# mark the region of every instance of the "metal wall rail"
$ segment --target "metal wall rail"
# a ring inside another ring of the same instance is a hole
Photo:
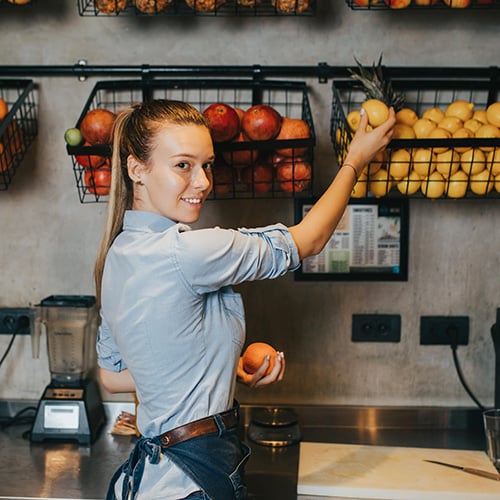
[[[265,66],[261,65],[239,66],[168,66],[144,64],[140,65],[89,65],[84,59],[73,65],[8,65],[0,66],[0,77],[44,77],[75,77],[81,80],[91,77],[138,77],[143,78],[166,77],[223,77],[232,78],[236,77],[263,78],[273,77],[318,78],[319,83],[325,83],[330,79],[345,79],[350,78],[350,70],[355,70],[356,66],[331,66],[325,62],[321,62],[314,66]],[[500,71],[497,66],[483,67],[388,67],[384,66],[385,74],[391,78],[408,79],[432,78],[452,80],[473,79],[480,81],[489,81],[493,84],[497,84],[500,80]]]

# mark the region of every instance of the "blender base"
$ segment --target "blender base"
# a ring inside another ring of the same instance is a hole
[[[30,437],[32,442],[38,442],[49,440],[78,441],[79,444],[91,444],[96,438],[105,421],[104,407],[100,398],[96,382],[87,378],[76,387],[62,387],[49,384],[46,388],[38,406]]]

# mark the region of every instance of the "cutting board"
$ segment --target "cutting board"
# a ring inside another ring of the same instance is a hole
[[[463,466],[478,468],[491,472],[497,472],[484,451],[419,448],[301,442],[300,452],[297,494],[302,495],[336,498],[435,500],[500,500],[500,482],[472,475],[459,470],[425,462],[425,459],[437,460]]]

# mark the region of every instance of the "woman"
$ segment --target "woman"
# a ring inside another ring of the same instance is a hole
[[[128,461],[114,474],[108,494],[109,499],[171,499],[198,498],[221,500],[246,498],[243,470],[250,451],[237,435],[237,409],[233,402],[236,378],[254,387],[282,380],[285,362],[281,353],[271,374],[264,376],[268,363],[266,359],[255,375],[244,374],[239,361],[245,338],[243,305],[240,296],[232,291],[231,286],[245,281],[276,278],[299,266],[302,258],[319,253],[332,234],[345,208],[358,175],[375,154],[386,146],[391,137],[395,118],[393,110],[388,121],[371,132],[365,132],[368,117],[363,116],[347,157],[332,184],[300,223],[289,228],[277,223],[263,228],[231,230],[218,228],[191,230],[188,225],[197,221],[204,203],[212,188],[212,172],[215,157],[210,133],[203,115],[189,104],[175,101],[157,100],[135,106],[121,113],[116,121],[113,141],[112,182],[106,227],[95,267],[97,293],[102,318],[98,342],[98,356],[103,386],[112,392],[136,392],[138,397],[137,424],[142,435]]]

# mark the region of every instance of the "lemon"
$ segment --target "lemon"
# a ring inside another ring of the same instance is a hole
[[[474,119],[484,124],[488,123],[488,121],[486,109],[476,109],[472,115],[472,119]]]
[[[415,193],[419,190],[421,185],[421,181],[420,177],[416,172],[412,170],[409,175],[400,180],[397,184],[398,190],[404,195],[411,195]]]
[[[447,130],[452,134],[464,126],[464,122],[457,117],[455,116],[445,116],[439,123],[438,125],[439,127]]]
[[[500,127],[500,102],[496,102],[489,105],[486,110],[487,119],[488,123],[489,123],[498,127]]]
[[[500,149],[496,149],[496,150],[488,152],[487,154],[486,163],[486,168],[491,171],[494,176],[500,175]]]
[[[436,170],[436,156],[431,149],[420,148],[413,151],[412,156],[412,163],[414,171],[421,177],[426,177]]]
[[[344,127],[340,127],[336,130],[335,135],[335,140],[337,144],[342,145],[346,145],[350,137],[350,134],[346,131]]]
[[[439,172],[435,171],[423,180],[421,186],[421,190],[424,195],[429,198],[437,198],[441,197],[444,193],[446,185],[445,179],[443,177]]]
[[[474,133],[470,129],[463,127],[453,133],[452,136],[453,139],[461,139],[472,138],[474,137]],[[460,147],[455,146],[454,148],[456,152],[461,153],[462,153],[470,149],[471,149],[472,146],[458,146]]]
[[[475,119],[472,119],[465,121],[463,125],[465,128],[470,129],[475,135],[475,133],[483,124],[479,121]]]
[[[460,166],[460,156],[454,149],[449,149],[442,153],[436,155],[436,169],[443,177],[448,178],[457,172]]]
[[[411,157],[409,151],[406,149],[399,149],[392,152],[390,156],[389,162],[388,171],[391,177],[397,180],[401,179],[408,176],[410,170],[411,164]]]
[[[467,191],[468,177],[466,173],[460,170],[459,170],[450,177],[446,185],[446,193],[449,198],[460,198],[464,197]]]
[[[409,108],[401,108],[396,114],[396,119],[397,123],[398,123],[412,127],[418,119],[418,115],[413,109]]]
[[[424,117],[417,120],[413,126],[416,138],[427,138],[430,133],[433,129],[437,127],[437,123],[427,118]]]
[[[485,153],[481,149],[477,148],[473,148],[461,154],[460,159],[460,164],[461,168],[466,174],[470,175],[474,175],[480,172],[485,169],[486,160]]]
[[[374,174],[369,176],[369,180],[368,189],[376,198],[384,196],[389,192],[392,187],[392,181],[391,177],[386,169],[382,168]]]
[[[456,100],[448,105],[445,111],[445,116],[451,116],[459,118],[463,122],[473,117],[474,104],[470,102],[463,100]]]
[[[438,127],[437,127],[431,131],[428,137],[428,138],[437,139],[450,139],[452,135],[450,131],[446,129],[442,128],[438,125]],[[450,148],[447,146],[441,146],[437,147],[433,147],[433,152],[436,154],[442,153],[448,150]]]
[[[500,175],[499,175],[495,177],[495,183],[494,183],[496,191],[500,193]]]
[[[490,172],[486,169],[471,176],[470,179],[470,189],[476,194],[480,195],[484,195],[488,193],[493,189],[494,185],[494,179]]]
[[[356,132],[359,126],[361,116],[359,110],[354,110],[350,112],[349,112],[346,118],[347,124],[348,122],[349,127],[352,132]]]
[[[64,135],[64,139],[67,144],[71,146],[77,146],[83,143],[83,137],[79,129],[77,128],[69,128],[65,131]]]
[[[359,176],[357,181],[351,193],[351,197],[354,198],[361,198],[366,197],[367,193],[368,183],[368,178],[366,174],[362,172]]]
[[[421,118],[425,118],[430,120],[437,124],[438,123],[445,117],[445,114],[443,110],[438,107],[432,107],[425,110],[422,115]]]
[[[363,172],[368,176],[372,175],[382,168],[382,166],[386,163],[386,159],[387,155],[386,151],[379,151],[375,156],[369,164],[364,168]]]
[[[383,123],[389,118],[389,109],[387,105],[383,102],[377,99],[368,99],[362,103],[362,107],[366,112],[368,116],[368,121],[371,126],[374,127],[380,126]]]
[[[416,137],[414,131],[412,127],[406,124],[402,123],[396,123],[393,130],[393,134],[392,138],[395,139],[413,139]]]
[[[500,129],[496,126],[492,124],[483,124],[475,133],[475,138],[482,138],[493,139],[500,138]],[[479,146],[484,151],[493,151],[493,146]]]

